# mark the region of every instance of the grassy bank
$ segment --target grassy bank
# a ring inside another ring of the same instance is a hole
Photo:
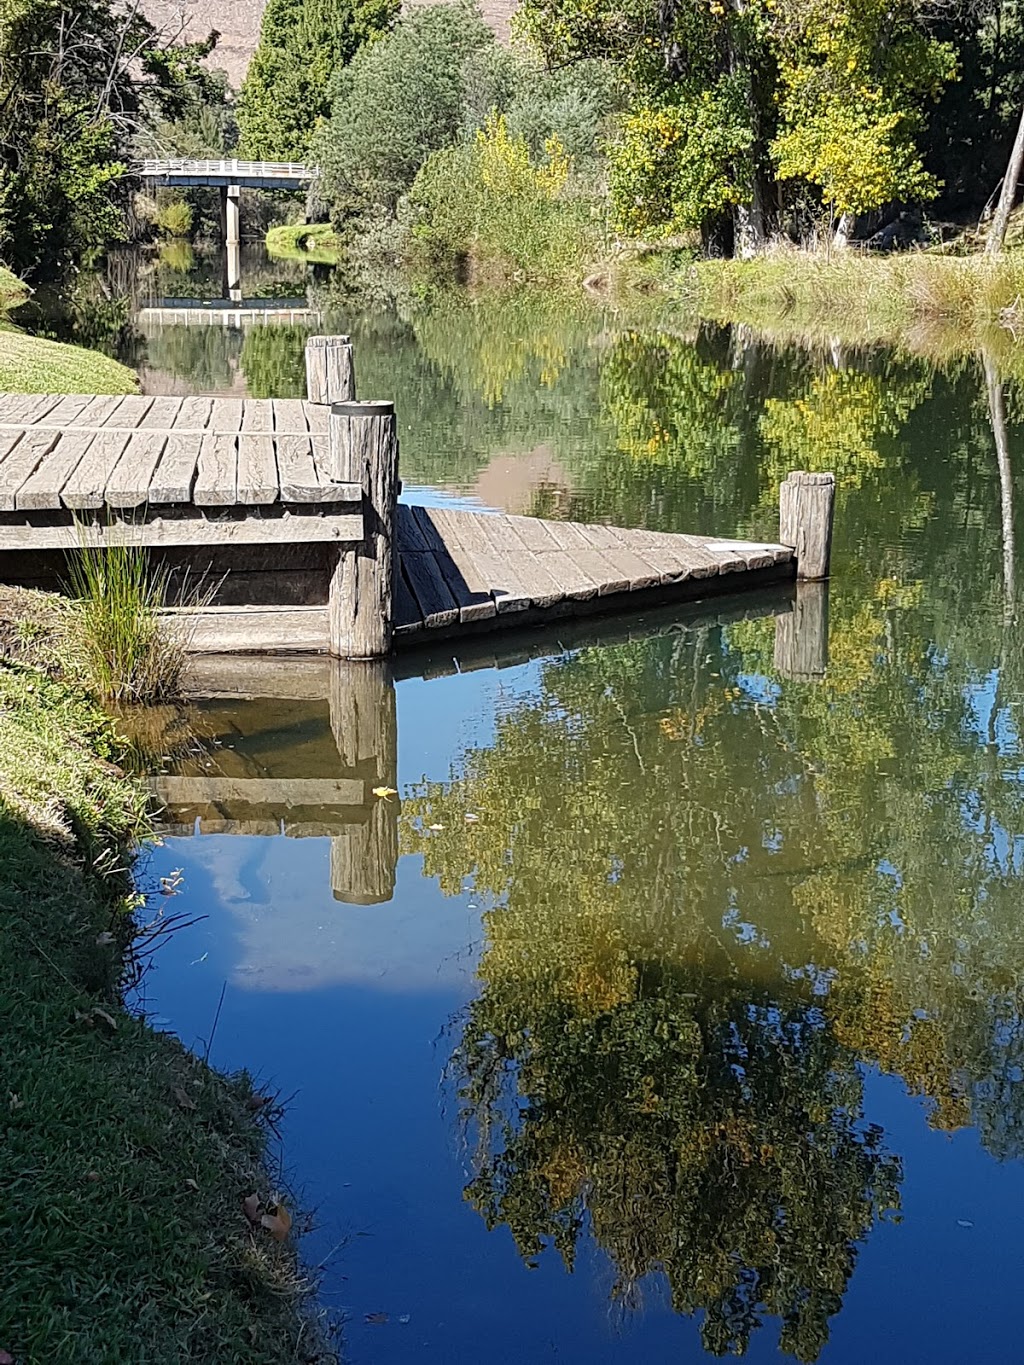
[[[340,246],[330,223],[300,224],[280,225],[270,228],[266,235],[266,244],[268,252],[271,256],[288,259],[297,259],[316,264],[337,264]]]
[[[26,393],[73,393],[126,394],[138,392],[138,379],[133,371],[108,357],[91,350],[24,334],[4,321],[4,314],[27,299],[30,290],[5,267],[0,266],[0,391]]]
[[[795,326],[822,327],[859,334],[865,341],[894,339],[916,328],[936,324],[955,329],[966,342],[997,326],[1024,320],[1024,250],[1014,250],[994,259],[983,255],[955,256],[916,251],[881,257],[853,251],[819,255],[788,249],[750,260],[716,260],[696,263],[674,278],[674,285],[702,318],[765,327],[784,319]]]
[[[121,994],[133,931],[132,849],[147,829],[142,792],[116,768],[117,746],[108,722],[67,688],[26,667],[0,663],[0,1015],[0,1186],[3,1190],[4,1273],[0,1281],[0,1349],[21,1365],[100,1365],[115,1361],[240,1363],[322,1360],[300,1318],[301,1295],[293,1251],[259,1223],[274,1197],[264,1163],[266,1140],[259,1099],[245,1079],[227,1079],[123,1009]]]

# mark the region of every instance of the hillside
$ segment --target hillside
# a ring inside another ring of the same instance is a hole
[[[209,61],[210,66],[225,70],[233,86],[237,89],[243,78],[250,58],[257,44],[264,0],[142,0],[142,9],[165,35],[195,40],[203,38],[213,29],[220,34],[219,42]],[[508,41],[510,18],[516,6],[516,0],[480,0],[480,7],[484,18],[501,40]],[[410,5],[436,4],[437,0],[405,0]]]

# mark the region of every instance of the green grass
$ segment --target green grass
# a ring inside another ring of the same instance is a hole
[[[24,334],[16,330],[3,328],[0,332],[0,391],[27,393],[67,393],[126,394],[139,392],[138,379],[134,371],[104,355],[90,350]]]
[[[225,1079],[176,1042],[128,1015],[121,1002],[126,950],[133,936],[132,849],[147,829],[143,794],[115,765],[119,750],[109,722],[67,688],[28,668],[0,664],[0,1101],[0,1187],[3,1191],[4,1272],[0,1279],[0,1348],[21,1365],[180,1365],[181,1361],[257,1365],[329,1358],[311,1347],[317,1335],[301,1318],[302,1291],[291,1246],[250,1225],[241,1201],[256,1193],[264,1207],[274,1196],[265,1164],[266,1134],[257,1098],[246,1078]]]
[[[300,224],[280,225],[270,228],[266,235],[266,244],[269,255],[289,259],[296,259],[319,264],[337,264],[340,246],[330,223]]]

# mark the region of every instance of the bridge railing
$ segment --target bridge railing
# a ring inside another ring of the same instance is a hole
[[[234,159],[210,160],[178,158],[148,158],[137,164],[137,172],[144,177],[161,177],[177,175],[252,178],[283,178],[313,180],[317,174],[316,169],[301,163],[282,163],[266,161],[249,161]]]

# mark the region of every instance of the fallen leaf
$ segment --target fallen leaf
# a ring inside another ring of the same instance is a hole
[[[14,1358],[10,1353],[4,1350],[0,1350],[0,1365],[15,1365]]]
[[[114,943],[114,937],[112,933],[108,931],[105,931],[98,935],[96,942],[96,946],[108,946]]]
[[[186,1186],[198,1193],[199,1191],[199,1184],[194,1178],[187,1178],[185,1182]]]
[[[282,1241],[286,1239],[291,1228],[292,1218],[283,1204],[276,1204],[273,1213],[264,1212],[260,1220],[262,1227],[269,1232],[275,1240]]]
[[[260,1200],[258,1194],[252,1193],[243,1200],[243,1210],[250,1223],[256,1224],[260,1221],[259,1214],[259,1210]]]
[[[380,786],[372,789],[372,794],[377,797],[384,800],[390,800],[391,797],[398,794],[396,789],[385,786]]]
[[[258,1112],[270,1103],[270,1097],[254,1093],[247,1098],[246,1102],[246,1106],[249,1111],[254,1113]]]
[[[18,1094],[13,1092],[9,1092],[9,1104],[12,1111],[22,1108],[24,1103]]]
[[[471,813],[466,813],[464,818],[467,823],[474,823],[478,822],[480,817],[478,815]]]
[[[92,1009],[91,1014],[94,1020],[103,1021],[111,1031],[116,1031],[118,1026],[115,1018],[105,1010],[97,1006]]]
[[[431,824],[428,828],[429,830],[437,832],[438,831],[443,831],[445,827],[443,824]]]
[[[388,1321],[388,1314],[384,1312],[373,1312],[365,1315],[364,1321],[369,1324],[386,1324]]]
[[[98,1183],[100,1179],[99,1173],[93,1170],[86,1173],[86,1180],[90,1183]]]
[[[195,1111],[197,1106],[194,1100],[180,1087],[174,1087],[172,1092],[180,1108],[190,1111]]]

